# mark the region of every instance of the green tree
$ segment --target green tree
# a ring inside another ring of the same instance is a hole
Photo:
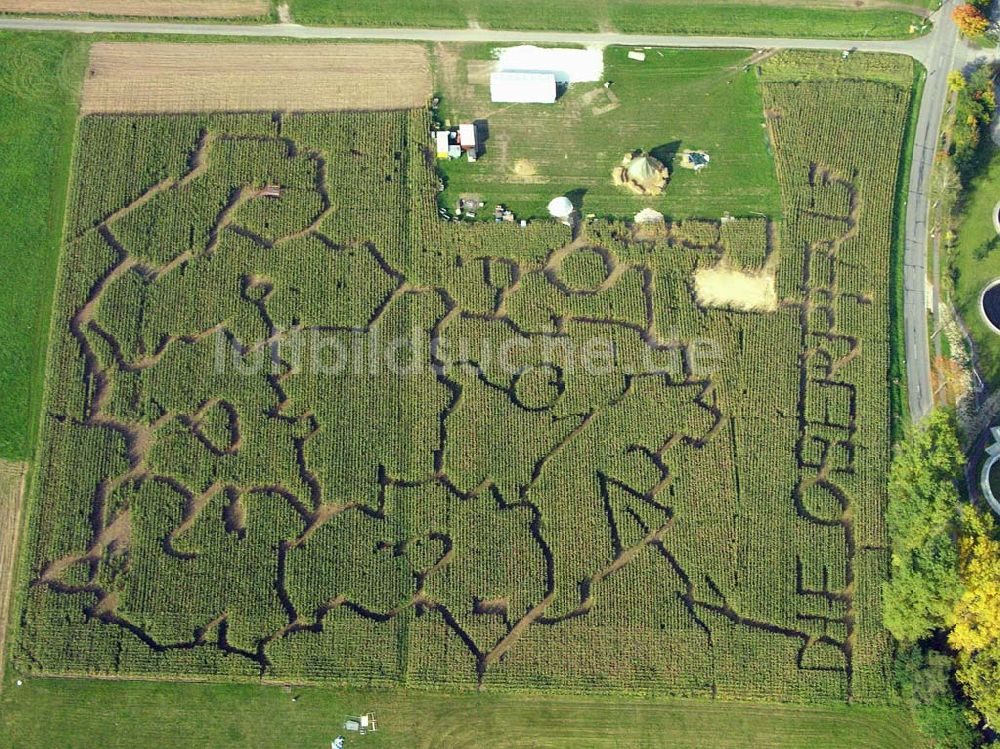
[[[987,725],[994,729],[1000,725],[1000,643],[971,655],[961,655],[956,675],[964,691],[975,707],[983,716]]]
[[[951,656],[935,649],[912,646],[899,650],[895,667],[895,674],[900,693],[910,706],[918,727],[940,749],[966,749],[976,744],[977,736],[969,711],[957,693],[953,678],[954,662]]]
[[[993,85],[994,70],[992,65],[984,65],[970,75],[964,88],[958,92],[955,121],[955,125],[951,132],[954,157],[957,168],[965,178],[969,177],[976,164],[976,159],[983,136],[990,124],[996,109],[996,101]]]
[[[955,606],[963,591],[959,573],[959,557],[955,539],[958,523],[959,494],[956,483],[961,476],[965,460],[960,448],[954,415],[951,411],[937,410],[909,431],[894,457],[889,479],[889,503],[886,515],[892,550],[892,576],[884,586],[884,623],[896,639],[904,643],[916,642],[937,630],[950,626]]]
[[[950,91],[955,92],[961,92],[966,86],[966,81],[964,76],[961,71],[954,70],[948,73],[948,86]]]

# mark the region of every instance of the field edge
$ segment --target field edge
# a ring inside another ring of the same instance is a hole
[[[22,522],[24,515],[26,482],[28,469],[28,464],[22,461],[12,461],[0,460],[0,517],[3,521],[0,525],[0,689],[2,689],[7,655],[6,642],[14,627],[8,626],[15,610],[14,604],[18,580],[18,564]]]

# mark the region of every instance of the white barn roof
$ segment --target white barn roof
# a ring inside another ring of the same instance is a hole
[[[435,134],[436,154],[438,158],[445,158],[448,156],[449,146],[449,135],[447,131],[436,131]]]
[[[459,139],[463,148],[473,147],[476,146],[476,130],[474,124],[470,123],[459,124]]]
[[[496,72],[491,74],[490,82],[492,102],[529,103],[554,103],[556,99],[556,79],[552,73],[525,72]]]

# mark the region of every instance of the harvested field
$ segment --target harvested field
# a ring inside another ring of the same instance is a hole
[[[774,311],[778,303],[774,274],[762,273],[752,274],[737,270],[725,268],[710,268],[697,271],[694,276],[696,297],[703,306],[750,311]]]
[[[125,43],[98,43],[93,46],[84,86],[82,113],[283,110],[295,111],[386,110],[424,106],[431,95],[430,69],[425,50],[417,45],[330,44],[296,45]]]
[[[6,632],[11,594],[17,559],[18,535],[26,469],[26,464],[21,462],[0,461],[0,682],[2,682],[5,660],[4,644],[6,640]]]
[[[268,13],[270,7],[267,0],[0,0],[0,12],[35,14],[158,17],[229,18],[262,16]]]

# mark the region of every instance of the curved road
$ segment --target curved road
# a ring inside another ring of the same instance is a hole
[[[512,31],[470,29],[349,28],[307,27],[294,24],[248,25],[0,17],[0,29],[31,31],[58,31],[78,33],[130,33],[164,35],[286,38],[308,40],[392,40],[471,43],[479,42],[684,47],[788,48],[888,52],[908,55],[922,63],[928,72],[916,132],[907,201],[904,283],[905,352],[911,418],[918,421],[932,407],[927,309],[937,307],[936,289],[927,297],[928,221],[930,208],[927,198],[947,91],[947,73],[953,69],[959,33],[950,18],[950,0],[944,0],[943,8],[935,15],[933,33],[916,39],[900,41],[725,37]]]

